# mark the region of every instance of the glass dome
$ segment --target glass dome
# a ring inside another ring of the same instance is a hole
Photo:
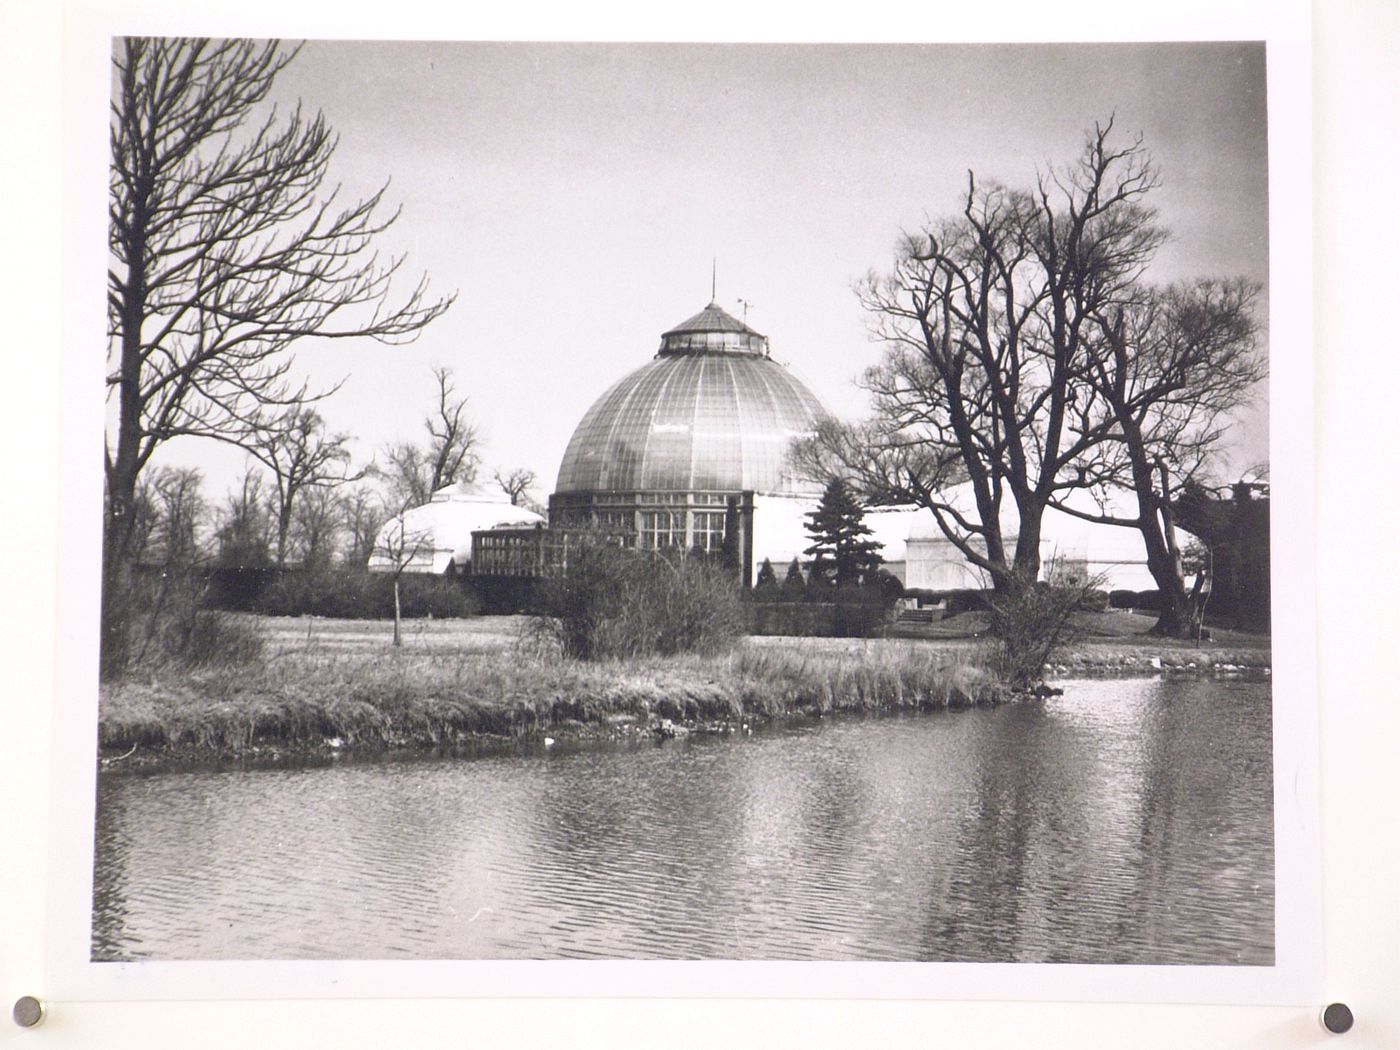
[[[767,357],[768,340],[712,303],[700,313],[665,333],[656,358],[614,384],[587,411],[567,446],[558,477],[556,495],[583,493],[733,492],[750,491],[766,494],[804,494],[813,490],[812,484],[791,476],[785,465],[789,442],[810,433],[824,408],[814,394],[784,367]]]

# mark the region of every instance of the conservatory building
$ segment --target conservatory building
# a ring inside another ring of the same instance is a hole
[[[721,550],[730,534],[730,551],[750,586],[762,562],[769,559],[780,574],[794,558],[806,562],[807,518],[819,503],[822,486],[793,470],[789,458],[793,440],[813,434],[825,407],[799,378],[771,357],[768,339],[712,301],[699,312],[663,333],[653,358],[609,386],[584,413],[566,447],[548,506],[548,526],[531,512],[486,501],[480,494],[441,493],[409,523],[434,536],[408,570],[469,572],[486,587],[493,578],[507,595],[526,594],[528,581],[551,575],[567,564],[571,547],[601,533],[621,543],[651,549]],[[982,576],[941,533],[928,509],[872,507],[865,519],[881,549],[885,567],[908,587],[938,591],[984,586]],[[1054,510],[1046,512],[1042,560],[1113,587],[1150,588],[1141,542],[1131,530],[1091,524]]]
[[[768,339],[711,301],[703,310],[663,333],[654,359],[609,386],[585,413],[566,448],[549,506],[550,527],[593,526],[632,536],[637,545],[655,549],[686,547],[715,552],[725,540],[726,520],[743,528],[746,564],[765,555],[753,549],[754,502],[779,501],[805,513],[820,494],[820,487],[790,471],[786,455],[793,440],[811,434],[824,408],[815,395],[785,367],[771,358]]]

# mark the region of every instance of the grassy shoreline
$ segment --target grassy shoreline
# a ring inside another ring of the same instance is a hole
[[[269,647],[259,667],[138,673],[101,687],[98,754],[104,769],[118,771],[256,760],[275,762],[311,756],[457,752],[544,736],[599,738],[730,730],[738,726],[787,718],[964,707],[1007,699],[1003,687],[973,663],[977,644],[970,639],[861,641],[844,639],[750,638],[728,653],[585,664],[542,658],[520,642],[519,624],[504,618],[435,622],[409,628],[403,649],[391,648],[385,624],[336,621],[258,621]],[[1198,650],[1134,639],[1108,644],[1086,642],[1060,660],[1066,674],[1142,674],[1163,670],[1268,666],[1268,647]]]

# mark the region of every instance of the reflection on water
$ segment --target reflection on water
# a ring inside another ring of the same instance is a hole
[[[1065,697],[990,709],[896,718],[824,722],[759,735],[555,754],[263,771],[103,777],[100,783],[93,941],[95,959],[530,958],[751,958],[1270,964],[1273,960],[1273,858],[1269,689],[1267,683],[1201,680],[1069,682]]]

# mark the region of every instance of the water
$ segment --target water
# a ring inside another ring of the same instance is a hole
[[[100,780],[93,946],[94,959],[719,958],[1270,964],[1273,960],[1273,859],[1269,690],[1267,683],[1201,679],[1068,682],[1065,697],[996,708],[893,718],[818,722],[750,736],[471,759],[351,764],[287,770],[105,776]]]

